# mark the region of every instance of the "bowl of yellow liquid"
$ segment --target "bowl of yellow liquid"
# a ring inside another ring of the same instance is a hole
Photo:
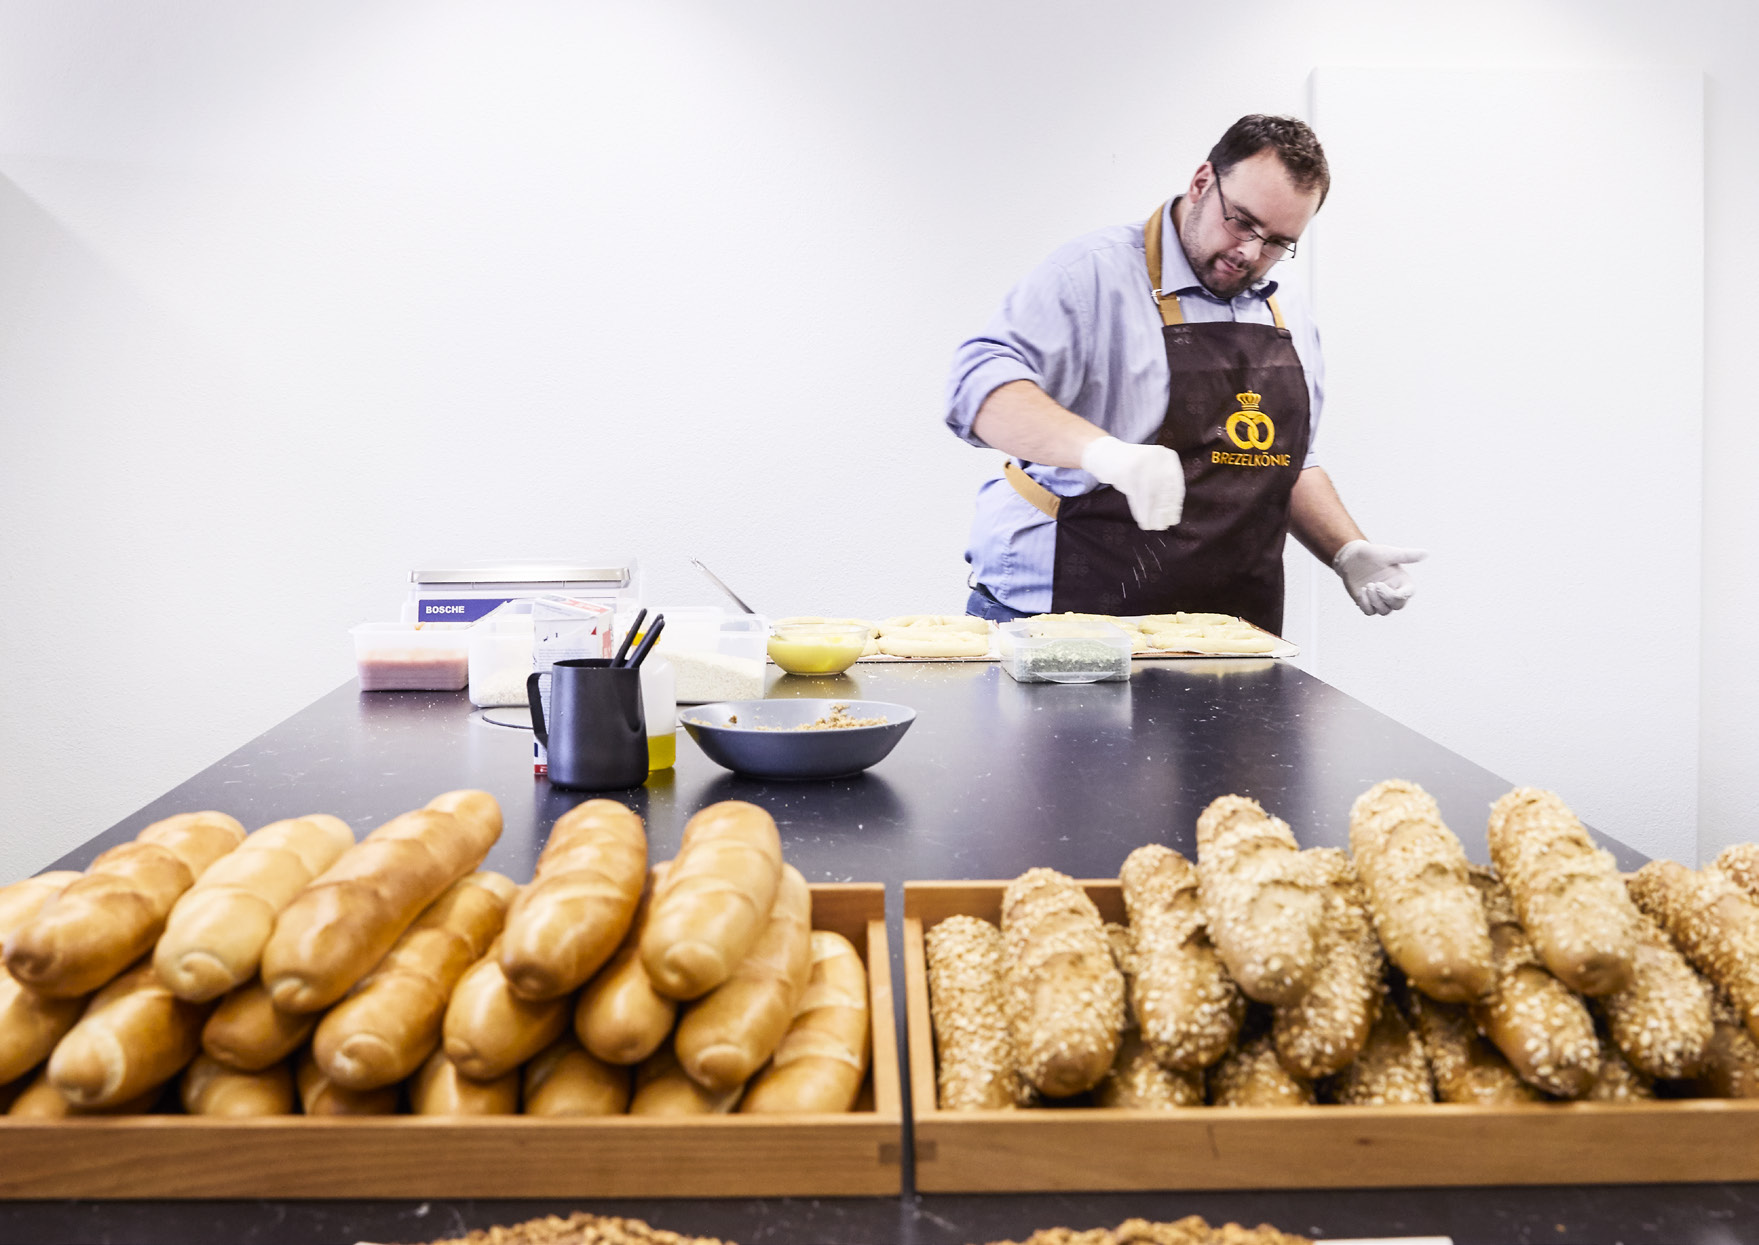
[[[768,638],[768,656],[785,672],[798,675],[835,675],[847,670],[863,653],[871,634],[871,628],[860,624],[820,623],[779,624]]]

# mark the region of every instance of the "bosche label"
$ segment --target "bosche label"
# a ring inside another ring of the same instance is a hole
[[[422,599],[418,601],[418,622],[475,622],[514,597],[483,597],[481,598],[437,599]]]

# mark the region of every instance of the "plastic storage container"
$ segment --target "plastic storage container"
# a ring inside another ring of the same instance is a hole
[[[469,628],[469,700],[478,707],[520,706],[527,703],[527,677],[533,671],[534,633],[531,601],[510,601]]]
[[[640,668],[640,679],[647,736],[650,773],[673,768],[676,760],[676,736],[678,724],[674,677],[670,663],[658,653],[657,648],[645,658]]]
[[[999,644],[1001,664],[1010,676],[1022,683],[1086,683],[1129,680],[1132,670],[1133,640],[1120,628],[1104,622],[1050,619],[1038,620],[1024,619],[1001,624]]]
[[[401,622],[363,623],[351,629],[361,691],[411,690],[456,691],[465,689],[469,676],[469,625],[458,623],[421,624]]]
[[[609,557],[570,562],[530,562],[476,563],[420,569],[410,572],[410,589],[401,614],[405,622],[475,622],[508,601],[553,595],[608,605],[615,609],[632,608],[640,595],[639,568],[634,558]]]

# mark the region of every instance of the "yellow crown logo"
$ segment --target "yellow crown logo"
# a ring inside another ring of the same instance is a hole
[[[1248,391],[1236,394],[1236,399],[1244,410],[1252,411],[1257,409],[1261,398],[1259,393]]]

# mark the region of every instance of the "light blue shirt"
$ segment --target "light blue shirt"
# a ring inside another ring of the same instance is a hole
[[[1098,230],[1061,247],[1012,290],[983,332],[957,350],[950,376],[946,424],[964,440],[982,446],[971,427],[984,400],[999,386],[1017,380],[1031,380],[1060,404],[1125,442],[1148,443],[1160,428],[1169,406],[1170,379],[1160,317],[1147,274],[1143,225],[1137,223]],[[980,487],[966,560],[973,566],[973,582],[985,584],[1005,605],[1028,613],[1050,610],[1055,523],[1021,497],[999,472],[995,475]],[[1185,321],[1275,323],[1265,299],[1278,290],[1277,281],[1263,280],[1230,301],[1219,300],[1199,284],[1177,239],[1170,202],[1163,218],[1163,290],[1177,294]],[[1323,399],[1323,366],[1318,333],[1304,301],[1285,290],[1277,301],[1305,374],[1310,399],[1310,437],[1305,466],[1312,466]],[[1062,497],[1090,492],[1099,482],[1084,470],[1032,465],[1028,474]]]

